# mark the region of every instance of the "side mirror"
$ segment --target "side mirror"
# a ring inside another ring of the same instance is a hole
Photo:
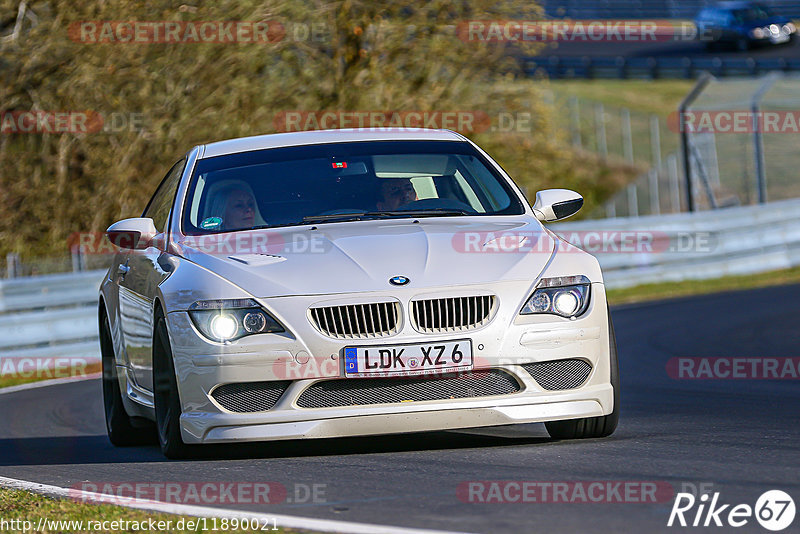
[[[149,247],[158,232],[151,218],[129,218],[115,223],[107,229],[107,235],[112,244],[118,247],[128,249],[143,249]]]
[[[545,222],[551,222],[567,218],[573,215],[579,211],[583,205],[583,197],[579,194],[573,191],[565,189],[548,189],[536,192],[536,199],[533,207],[534,213],[538,220]]]

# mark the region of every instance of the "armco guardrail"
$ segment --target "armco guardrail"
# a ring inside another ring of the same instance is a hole
[[[800,198],[752,206],[733,207],[718,210],[667,215],[579,221],[554,224],[549,227],[570,242],[578,241],[598,258],[603,269],[606,286],[610,288],[628,287],[649,283],[715,278],[728,275],[750,274],[800,265]]]
[[[105,271],[96,270],[83,272],[37,276],[0,280],[0,314],[6,314],[10,312],[70,306],[92,303],[96,306],[100,281]]]
[[[98,288],[105,271],[89,271],[83,272],[19,278],[0,281],[0,360],[10,360],[15,362],[11,367],[0,361],[0,373],[9,374],[8,367],[24,376],[28,373],[35,373],[47,377],[43,370],[61,364],[56,361],[79,360],[88,363],[99,361],[100,357],[98,340],[97,311]]]
[[[597,256],[603,268],[606,286],[610,288],[627,287],[646,283],[715,278],[724,275],[754,273],[800,265],[800,199],[727,209],[669,215],[566,222],[550,225],[551,229],[569,241],[582,245]],[[75,357],[99,361],[99,345],[97,341],[97,289],[105,271],[89,271],[0,281],[0,358],[32,358]]]

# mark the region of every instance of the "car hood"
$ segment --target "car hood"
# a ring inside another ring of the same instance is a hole
[[[309,226],[240,232],[199,237],[186,237],[175,244],[179,255],[223,277],[256,297],[327,294],[391,290],[390,277],[401,276],[409,278],[408,287],[441,287],[470,284],[487,284],[501,280],[534,280],[541,272],[552,255],[556,242],[532,216],[503,217],[431,218],[348,222],[320,224],[313,229]]]

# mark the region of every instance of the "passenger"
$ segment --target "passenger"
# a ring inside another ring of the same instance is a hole
[[[377,203],[377,209],[383,211],[393,211],[406,204],[419,200],[410,178],[389,178],[380,180],[382,181],[381,188],[382,200]]]

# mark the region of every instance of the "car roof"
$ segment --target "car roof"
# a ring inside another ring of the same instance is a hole
[[[242,152],[282,147],[345,142],[374,141],[382,141],[395,140],[399,141],[418,140],[441,141],[466,141],[465,137],[453,131],[440,129],[410,128],[369,128],[359,129],[341,129],[308,131],[272,134],[232,139],[210,143],[201,147],[201,159]]]
[[[725,1],[719,2],[712,6],[713,7],[729,10],[743,9],[751,7],[760,6],[764,5],[757,2],[748,1],[744,0],[733,0],[731,1]]]

